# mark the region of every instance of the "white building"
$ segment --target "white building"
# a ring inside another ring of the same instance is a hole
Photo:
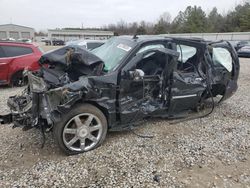
[[[55,38],[60,39],[66,41],[78,39],[84,39],[101,40],[105,40],[113,36],[115,34],[111,31],[94,30],[80,29],[52,29],[54,30],[50,29],[48,31],[48,37],[51,38]]]
[[[13,38],[17,40],[18,39],[23,38],[30,39],[34,39],[34,36],[35,30],[32,28],[24,26],[12,24],[3,24],[5,25],[0,25],[0,40],[2,39]]]

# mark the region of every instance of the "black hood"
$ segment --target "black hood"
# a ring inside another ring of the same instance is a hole
[[[85,75],[100,75],[102,72],[103,66],[104,64],[102,60],[98,57],[80,46],[73,45],[71,46],[66,46],[49,52],[45,54],[40,58],[39,62],[42,67],[48,67],[42,65],[49,65],[50,73],[53,69],[57,74],[57,72],[68,73],[69,76],[74,80],[78,80],[78,77]]]
[[[93,54],[89,51],[79,46],[73,45],[69,46],[66,46],[49,52],[44,54],[39,60],[40,64],[58,64],[56,63],[67,65],[67,66],[75,64],[81,64],[86,66],[90,66],[96,64],[103,64],[103,62],[100,58]]]

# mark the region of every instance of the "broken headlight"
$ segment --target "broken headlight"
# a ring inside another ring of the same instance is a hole
[[[47,91],[47,86],[43,79],[40,77],[36,76],[30,72],[28,74],[29,85],[31,92],[40,93]]]

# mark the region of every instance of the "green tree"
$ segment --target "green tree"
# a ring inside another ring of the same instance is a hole
[[[171,15],[167,12],[166,12],[162,14],[159,19],[157,23],[155,24],[154,29],[154,33],[157,34],[163,34],[168,33],[170,32],[171,20]]]
[[[142,26],[141,26],[137,28],[136,34],[141,35],[145,35],[146,33],[146,29]]]
[[[236,11],[238,12],[239,22],[240,31],[250,31],[250,3],[246,3],[245,5],[241,6],[240,5],[236,7]]]
[[[217,12],[217,8],[215,6],[210,13],[208,15],[207,21],[208,23],[207,32],[223,32],[224,30],[225,19],[224,19],[222,15]]]
[[[144,35],[147,34],[146,28],[144,27],[146,27],[146,23],[143,21],[141,21],[140,25],[137,29],[136,34],[140,35]]]
[[[202,7],[193,6],[195,7],[188,6],[184,12],[180,11],[176,18],[174,20],[172,24],[172,28],[171,31],[173,31],[175,33],[181,33],[185,32],[186,33],[199,32],[203,32],[207,31],[207,21],[205,12],[200,8]]]
[[[228,31],[232,32],[235,31],[249,31],[250,29],[250,3],[244,3],[246,4],[236,6],[234,10],[228,13],[225,18],[225,30]]]
[[[201,9],[201,7],[194,6],[193,8],[191,7],[188,11],[187,16],[187,20],[184,26],[184,30],[187,32],[193,33],[198,32],[203,32],[207,31],[207,23],[206,16],[205,12]]]
[[[174,19],[171,25],[171,32],[174,33],[179,33],[183,32],[184,25],[186,20],[186,18],[184,14],[184,12],[180,11],[176,17]]]

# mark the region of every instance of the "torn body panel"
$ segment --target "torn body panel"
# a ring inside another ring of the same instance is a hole
[[[208,48],[208,54],[209,52],[211,58],[206,59],[212,66],[212,70],[211,74],[213,78],[211,79],[213,84],[212,92],[215,97],[218,93],[219,94],[223,96],[221,100],[222,101],[232,96],[236,91],[238,87],[237,82],[239,74],[240,65],[239,64],[239,60],[236,52],[234,48],[229,42],[223,41],[222,42],[218,42],[210,44]]]

